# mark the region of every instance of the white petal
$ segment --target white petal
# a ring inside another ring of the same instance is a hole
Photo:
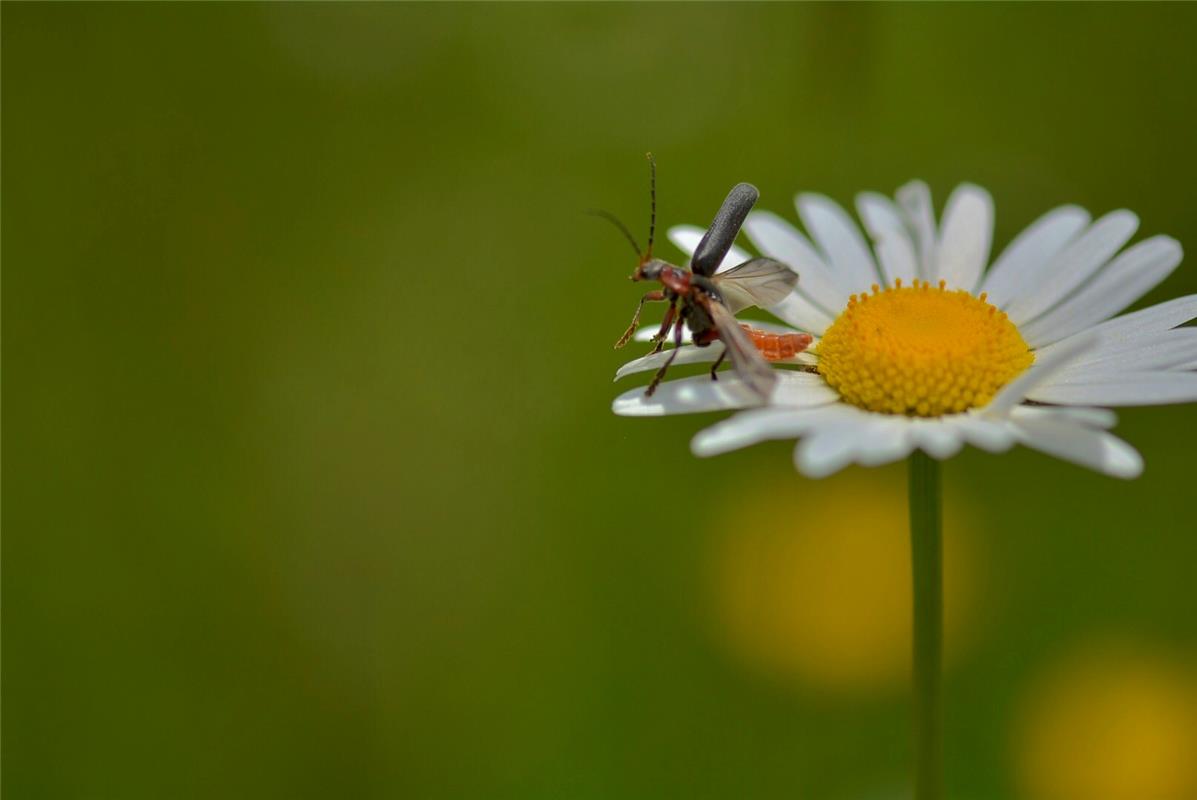
[[[824,407],[820,416],[810,419],[803,432],[806,438],[795,449],[795,464],[802,473],[813,478],[824,477],[855,461],[866,466],[875,466],[904,458],[915,447],[910,435],[911,421],[906,417],[875,414],[842,404]]]
[[[1148,341],[1164,332],[1197,318],[1197,295],[1189,295],[1168,301],[1103,322],[1091,330],[1099,336],[1100,342],[1098,351],[1109,343]],[[1069,340],[1065,339],[1039,349],[1037,355],[1044,358],[1054,349],[1064,346]]]
[[[914,442],[910,434],[911,427],[908,419],[902,416],[870,414],[863,424],[864,428],[857,449],[857,462],[865,466],[878,466],[905,458],[914,449]]]
[[[860,432],[849,425],[835,424],[820,428],[800,441],[795,450],[795,464],[800,472],[810,478],[820,478],[825,477],[841,469],[851,463],[855,454]]]
[[[922,279],[934,282],[939,278],[936,272],[936,229],[931,194],[928,186],[923,181],[912,181],[899,188],[896,195],[899,204],[905,213],[912,231],[919,258],[919,272]]]
[[[672,226],[667,232],[668,239],[689,257],[692,257],[693,253],[706,231],[705,229],[690,225]],[[747,252],[733,244],[715,273],[721,272],[752,258]]]
[[[1028,398],[1037,401],[1073,405],[1117,406],[1156,405],[1197,401],[1197,372],[1126,372],[1117,376],[1095,378],[1086,383],[1059,383],[1039,386],[1027,394]]]
[[[900,211],[889,198],[876,193],[866,192],[857,196],[857,210],[874,242],[874,246],[886,286],[894,286],[899,279],[909,286],[919,274],[916,252]]]
[[[963,442],[963,437],[959,429],[938,419],[912,419],[911,424],[910,436],[914,445],[935,458],[944,460],[954,455],[961,449]]]
[[[769,440],[807,437],[795,452],[797,467],[810,477],[822,477],[854,461],[867,466],[875,466],[905,458],[914,447],[909,435],[910,421],[905,417],[869,413],[840,403],[815,408],[801,409],[784,409],[774,406],[742,412],[699,433],[692,441],[692,451],[699,456],[711,456]]]
[[[807,407],[835,403],[840,399],[839,394],[827,384],[821,376],[817,374],[798,370],[776,369],[779,379],[770,401],[775,406]]]
[[[644,386],[630,390],[617,397],[613,404],[613,412],[623,416],[653,416],[746,408],[761,405],[758,397],[744,385],[734,372],[726,372],[713,382],[707,374],[663,382],[651,397],[646,396]],[[800,408],[829,404],[839,399],[838,394],[826,384],[820,376],[802,371],[780,369],[776,371],[778,381],[770,402],[776,405]]]
[[[856,198],[856,208],[867,232],[875,239],[896,234],[907,234],[906,224],[902,212],[894,202],[884,195],[876,192],[860,192]]]
[[[1115,477],[1132,478],[1141,474],[1143,467],[1142,457],[1131,446],[1109,433],[1072,424],[1045,420],[1012,422],[1013,429],[1020,442],[1027,446],[1057,457]]]
[[[691,345],[685,345],[678,350],[677,355],[672,364],[678,366],[699,363],[712,363],[718,359],[724,350],[724,346],[720,341],[706,347],[699,347]],[[618,381],[628,375],[657,369],[669,359],[672,347],[657,353],[652,353],[625,363],[618,369],[614,380]],[[805,364],[813,360],[803,352],[792,358],[775,360],[772,364]],[[781,329],[788,332],[793,330],[777,325],[770,325],[768,329]],[[765,328],[764,324],[753,321],[754,327]]]
[[[793,325],[800,330],[821,336],[831,324],[833,320],[804,297],[795,292],[791,292],[783,301],[768,308],[768,312]]]
[[[1108,429],[1114,427],[1117,421],[1117,413],[1105,408],[1058,406],[1041,406],[1021,405],[1011,410],[1010,417],[1015,420],[1040,420],[1044,419],[1065,421],[1089,427]]]
[[[1034,347],[1052,343],[1105,320],[1137,300],[1165,279],[1182,260],[1183,252],[1179,243],[1170,237],[1156,236],[1137,244],[1120,255],[1092,281],[1069,299],[1032,323],[1020,327],[1024,339]]]
[[[994,212],[992,199],[987,191],[977,185],[963,183],[953,191],[946,204],[937,251],[937,277],[946,281],[947,289],[964,289],[971,292],[977,285],[988,259],[992,237]]]
[[[649,342],[658,331],[660,327],[659,323],[642,326],[633,334],[633,341],[638,342]],[[688,330],[684,330],[683,337],[684,344],[688,344],[691,340],[691,335]]]
[[[912,244],[908,237],[890,236],[877,243],[876,248],[878,259],[881,265],[886,286],[895,286],[900,280],[904,285],[911,286],[916,278],[918,269],[917,258]]]
[[[1105,215],[1067,246],[1039,273],[1038,278],[1023,285],[1021,295],[1014,298],[1006,308],[1009,318],[1020,326],[1037,317],[1067,297],[1097,272],[1131,238],[1138,226],[1138,218],[1130,211],[1120,210]]]
[[[759,398],[738,380],[733,378],[712,381],[707,374],[661,383],[652,397],[645,396],[645,387],[638,387],[622,393],[614,400],[612,409],[615,414],[623,416],[660,416],[676,414],[745,408],[760,405]]]
[[[945,423],[955,427],[964,441],[987,451],[998,453],[1008,450],[1014,444],[1014,436],[1005,420],[1001,419],[989,419],[972,413],[955,415],[945,418]]]
[[[1091,333],[1077,338],[1066,346],[1055,349],[1051,354],[1036,354],[1036,360],[1029,369],[1001,390],[980,413],[988,417],[1003,416],[1012,408],[1023,401],[1033,389],[1044,382],[1064,366],[1096,346],[1098,340],[1096,335]]]
[[[677,350],[677,355],[672,363],[676,366],[698,363],[710,363],[715,361],[723,351],[723,346],[720,342],[710,346],[701,348],[691,345],[685,345]],[[615,381],[632,374],[657,369],[669,359],[672,348],[656,353],[652,353],[630,361],[619,367],[615,376]]]
[[[856,210],[870,236],[874,238],[880,238],[897,234],[909,235],[906,229],[906,221],[900,208],[889,198],[879,192],[861,192],[856,197]]]
[[[1130,370],[1137,371],[1149,371],[1175,368],[1197,358],[1197,328],[1188,327],[1163,332],[1146,341],[1141,339],[1125,342],[1108,342],[1102,339],[1096,348],[1079,359],[1067,365],[1051,382],[1077,382],[1073,379],[1104,374],[1116,374]]]
[[[825,196],[814,194],[799,194],[796,199],[796,206],[804,225],[841,279],[840,284],[851,292],[865,291],[873,284],[879,282],[879,276],[870,251],[858,229],[846,212],[837,204]]]
[[[1019,234],[1005,249],[992,266],[979,290],[988,294],[988,302],[1000,308],[1006,307],[1013,298],[1020,295],[1024,285],[1037,279],[1040,272],[1052,259],[1088,225],[1091,216],[1085,210],[1076,206],[1062,206],[1047,212]]]
[[[833,405],[806,409],[769,407],[744,411],[699,432],[691,441],[692,452],[699,457],[713,456],[769,440],[796,438],[818,426],[821,420],[834,417]]]
[[[850,292],[847,286],[839,281],[839,276],[829,268],[814,248],[796,228],[783,219],[767,211],[755,211],[750,214],[743,228],[759,252],[789,265],[799,276],[798,292],[809,299],[825,313],[833,316],[846,306]]]

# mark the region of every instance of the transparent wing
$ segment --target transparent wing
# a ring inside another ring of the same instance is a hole
[[[719,333],[738,375],[751,390],[763,401],[768,400],[777,381],[777,376],[741,328],[735,318],[724,305],[712,299],[707,299],[706,308]]]
[[[797,284],[799,276],[785,264],[769,258],[757,258],[745,262],[712,278],[723,298],[729,312],[733,314],[750,306],[768,307],[777,304],[787,297]]]

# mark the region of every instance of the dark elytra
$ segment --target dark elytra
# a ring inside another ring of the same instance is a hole
[[[691,260],[691,271],[698,275],[712,276],[730,249],[747,216],[759,197],[759,191],[750,183],[739,183],[731,189],[715,217],[711,225],[700,241]]]

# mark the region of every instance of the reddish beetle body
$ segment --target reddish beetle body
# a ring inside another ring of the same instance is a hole
[[[808,348],[814,339],[810,334],[802,333],[776,333],[755,328],[745,324],[739,325],[749,337],[754,345],[765,359],[771,362],[789,359]]]

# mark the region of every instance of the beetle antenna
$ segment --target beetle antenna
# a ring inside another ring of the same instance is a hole
[[[624,236],[631,245],[638,256],[641,254],[641,250],[633,235],[624,223],[620,220],[612,213],[602,209],[587,209],[584,213],[604,219],[612,223]]]
[[[647,249],[644,254],[643,259],[645,262],[651,259],[655,230],[656,202],[656,165],[655,160],[651,152],[647,152],[646,157],[650,164],[650,223]]]

